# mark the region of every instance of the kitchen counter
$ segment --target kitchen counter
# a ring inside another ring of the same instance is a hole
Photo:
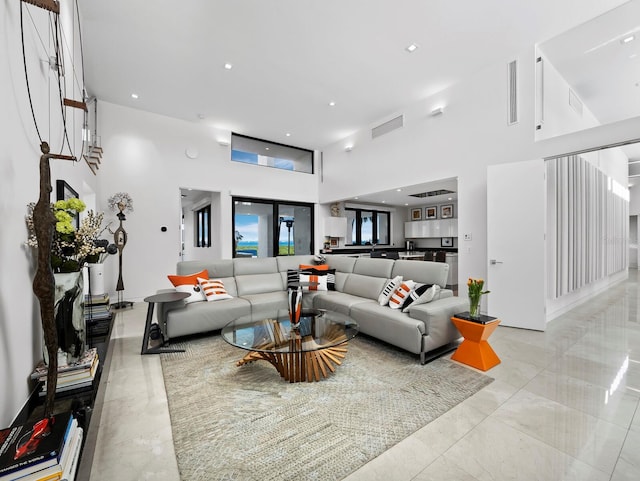
[[[424,260],[425,256],[425,252],[415,251],[402,251],[398,253],[400,259],[413,260]]]

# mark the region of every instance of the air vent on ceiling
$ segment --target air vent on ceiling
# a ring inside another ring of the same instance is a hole
[[[572,89],[569,89],[569,104],[573,109],[576,113],[578,113],[582,118],[583,110],[583,103]]]
[[[409,194],[409,196],[420,198],[429,197],[454,193],[454,191],[452,191],[444,189],[439,189],[441,190],[437,190],[426,192],[414,194]]]
[[[517,60],[514,60],[508,63],[508,124],[511,125],[518,122],[518,93]]]
[[[397,129],[403,127],[403,115],[394,118],[376,127],[371,130],[372,138],[373,139]]]

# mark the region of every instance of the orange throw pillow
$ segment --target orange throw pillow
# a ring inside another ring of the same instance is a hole
[[[316,265],[310,265],[300,264],[299,267],[301,269],[314,269],[320,271],[325,271],[329,270],[329,266],[328,264]]]
[[[208,278],[208,271],[205,269],[200,272],[188,275],[169,275],[167,276],[170,281],[173,285],[175,287],[182,285],[198,285],[198,277],[204,278]]]

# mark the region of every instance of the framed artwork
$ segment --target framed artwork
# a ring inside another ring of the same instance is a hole
[[[447,204],[445,205],[441,205],[440,208],[440,213],[441,213],[440,217],[444,219],[445,218],[452,218],[453,216],[453,204]]]
[[[420,208],[416,208],[418,209],[412,209],[411,212],[411,220],[414,221],[422,220],[422,209]]]
[[[338,247],[339,243],[339,238],[335,237],[331,237],[333,238],[330,238],[330,246],[331,248]]]
[[[425,207],[425,219],[436,219],[437,217],[437,207],[435,206],[431,206],[429,207]]]
[[[453,238],[451,237],[445,237],[441,238],[441,247],[453,247]]]
[[[68,200],[72,198],[79,198],[78,194],[65,180],[56,179],[56,200]],[[80,223],[79,214],[75,218],[75,225],[76,229],[79,229]]]

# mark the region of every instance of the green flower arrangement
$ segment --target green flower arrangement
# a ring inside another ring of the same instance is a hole
[[[91,210],[87,213],[77,230],[75,226],[75,220],[86,208],[85,203],[76,197],[66,200],[60,200],[51,205],[52,211],[56,221],[51,254],[51,267],[55,273],[78,272],[86,261],[97,258],[106,251],[105,247],[97,241],[99,236],[104,229],[101,229],[104,213],[97,214]],[[29,212],[27,218],[27,223],[29,234],[27,245],[37,248],[37,242],[33,225],[33,209],[36,204],[29,204]]]

